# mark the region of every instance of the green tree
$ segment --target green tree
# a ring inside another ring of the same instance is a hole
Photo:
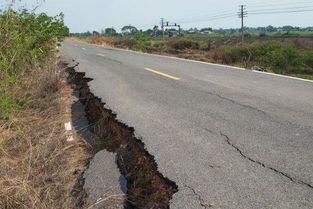
[[[117,35],[117,31],[113,28],[106,28],[104,31],[104,35],[113,36]]]
[[[136,27],[129,25],[128,26],[124,26],[121,30],[122,30],[123,35],[136,35],[134,34],[138,33],[138,29]]]
[[[266,31],[269,32],[273,32],[277,31],[275,27],[274,29],[274,27],[270,25],[266,27]]]
[[[144,34],[151,36],[155,35],[154,34],[154,31],[151,29],[147,29],[149,30],[144,31]]]
[[[97,31],[93,31],[92,34],[95,36],[99,36],[101,34]]]
[[[208,28],[203,28],[199,31],[201,32],[212,31],[212,28],[210,27],[206,27]]]

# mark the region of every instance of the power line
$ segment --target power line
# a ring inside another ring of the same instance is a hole
[[[290,12],[292,13],[296,13],[313,11],[313,9],[307,9],[299,10],[299,9],[304,8],[311,8],[311,6],[309,7],[303,7],[289,8],[280,8],[282,9],[277,8],[260,10],[251,10],[251,13],[249,10],[249,14],[254,14],[252,15],[261,14],[271,14],[286,13]],[[188,23],[205,22],[209,22],[213,20],[218,20],[227,18],[236,16],[230,13],[228,14],[222,15],[210,16],[204,17],[207,19],[202,19],[185,21],[179,22],[182,23]],[[246,12],[248,11],[244,11],[244,17],[246,17],[248,13]],[[293,10],[296,9],[297,9],[298,8],[298,10]]]
[[[225,11],[216,12],[215,15],[211,15],[215,13],[211,13],[210,15],[201,15],[185,18],[178,20],[180,19],[176,19],[177,22],[184,23],[185,23],[206,22],[210,20],[217,20],[232,17],[234,16],[232,12],[230,14],[229,12],[233,10],[223,10]],[[311,5],[308,6],[294,7],[274,8],[270,9],[259,9],[251,10],[251,12],[255,12],[274,11],[278,10],[276,11],[287,9],[293,9],[311,8]],[[266,5],[265,6],[263,2],[261,7],[267,7],[271,5],[278,5],[276,4],[270,4]],[[290,5],[297,4],[299,3],[289,3]],[[302,3],[311,3],[312,5],[312,2],[299,2]],[[285,5],[288,6],[288,5],[289,4]],[[187,20],[190,19],[192,20]]]
[[[217,15],[211,15],[215,13],[209,15],[205,16],[204,17],[191,20],[179,21],[175,21],[173,22],[186,23],[191,23],[207,21],[208,19],[212,20],[216,20],[230,17],[234,17],[236,16],[234,12],[228,13],[227,15],[224,11],[225,14],[221,13],[220,14],[216,13],[215,14]],[[140,28],[152,27],[158,24],[151,24],[149,25],[141,25],[137,27]],[[164,21],[163,23],[165,24],[165,20],[162,21]],[[234,11],[232,10],[227,10],[230,11]],[[161,25],[162,27],[162,22]],[[200,15],[199,17],[201,17]]]
[[[234,17],[237,15],[233,13],[233,14],[224,15],[214,16],[210,16],[208,17],[195,20],[183,21],[179,22],[182,23],[190,23],[205,22],[209,22],[213,20],[226,19],[224,18]]]
[[[196,15],[187,17],[188,19],[193,18],[205,18],[209,16],[224,15],[228,14],[233,13],[233,10],[221,10],[223,11],[213,12],[209,14],[207,13],[208,14]],[[176,19],[174,20],[179,21],[183,21],[185,20],[187,15],[185,15],[184,18]]]
[[[180,24],[185,23],[192,23],[205,22],[209,22],[214,20],[227,19],[225,18],[235,17],[237,16],[236,13],[233,12],[233,13],[219,15],[209,16],[199,19],[192,20],[180,21],[176,21],[180,23]],[[137,27],[152,27],[156,25],[146,25],[144,26],[142,25]],[[163,24],[165,24],[165,21],[163,17]],[[161,26],[162,28],[162,24],[161,22]]]
[[[248,14],[251,14],[253,15],[258,14],[274,14],[289,13],[297,13],[308,12],[313,11],[313,9],[308,9],[306,10],[295,10],[291,11],[293,10],[284,11],[268,12],[252,12]]]
[[[288,10],[303,9],[312,8],[313,6],[312,4],[312,6],[300,7],[295,7],[281,8],[264,9],[256,10],[249,10],[252,12],[267,11],[271,11],[284,10]]]
[[[294,1],[290,2],[271,3],[269,4],[264,3],[264,1],[262,2],[251,4],[249,2],[249,7],[256,7],[260,8],[265,7],[282,6],[282,5],[287,6],[298,5],[305,4],[303,5],[308,4],[312,4],[312,1],[295,2]]]
[[[301,7],[277,8],[270,9],[256,10],[251,10],[250,9],[249,14],[266,13],[274,13],[275,11],[280,12],[285,12],[283,13],[290,11],[295,12],[308,11],[312,11],[307,9],[305,10],[298,10],[301,9],[308,8],[312,8],[313,6],[308,6],[310,7]],[[229,14],[225,14],[210,16],[206,16],[200,19],[189,20],[185,21],[181,21],[180,23],[190,23],[207,21],[209,20],[207,19],[214,20],[222,19],[235,16],[232,14],[234,13],[227,13]],[[248,15],[247,14],[246,10],[244,15]],[[294,11],[295,9],[299,9],[295,11]]]

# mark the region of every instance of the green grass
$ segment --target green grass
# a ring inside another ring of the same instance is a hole
[[[291,74],[291,76],[295,77],[309,80],[313,80],[313,75],[301,74]]]
[[[313,32],[281,32],[283,33],[278,32],[276,33],[265,33],[266,36],[270,36],[268,37],[274,36],[278,36],[276,37],[283,36],[313,36]],[[184,34],[184,37],[239,37],[242,35],[240,34]],[[261,35],[259,34],[264,34],[264,33],[248,33],[246,33],[250,35],[250,37],[258,37]]]

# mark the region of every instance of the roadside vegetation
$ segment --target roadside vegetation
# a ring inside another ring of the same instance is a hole
[[[313,79],[313,40],[291,39],[282,41],[264,40],[249,40],[243,45],[237,40],[226,39],[216,40],[199,41],[183,38],[176,38],[165,40],[156,40],[149,36],[139,32],[134,35],[126,35],[121,37],[103,36],[98,34],[90,37],[81,39],[71,38],[73,40],[84,41],[89,43],[134,50],[157,54],[174,56],[182,58],[197,60],[201,61],[218,63],[249,68],[257,65],[266,71],[309,79]]]
[[[7,9],[0,11],[0,169],[0,209],[27,209],[38,208],[42,209],[63,208],[76,208],[76,198],[71,194],[82,170],[84,170],[85,163],[89,156],[85,151],[85,145],[80,142],[66,142],[66,135],[63,124],[71,120],[71,112],[70,108],[73,101],[70,98],[72,91],[65,79],[64,73],[57,63],[57,47],[69,30],[63,23],[63,14],[54,17],[50,17],[44,13],[38,14],[23,9],[16,11],[10,5]]]
[[[293,32],[288,31],[284,32],[277,32],[273,33],[267,32],[246,32],[245,35],[247,37],[296,37],[309,36],[313,36],[313,32]],[[230,33],[232,34],[227,33],[223,33],[207,34],[187,34],[183,36],[185,37],[204,37],[202,38],[209,37],[207,38],[214,37],[241,37],[240,31],[239,33]]]

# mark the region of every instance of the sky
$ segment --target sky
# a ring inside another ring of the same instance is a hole
[[[185,30],[194,27],[201,28],[205,27],[220,28],[239,28],[241,25],[241,21],[236,15],[239,10],[239,5],[246,5],[246,9],[248,13],[248,17],[244,20],[245,26],[252,27],[273,25],[274,26],[281,26],[288,25],[304,27],[313,26],[313,0],[214,0],[158,0],[156,1],[150,0],[55,0],[46,0],[38,4],[37,12],[46,12],[50,15],[55,15],[61,12],[65,13],[65,24],[69,27],[71,32],[99,31],[108,27],[113,27],[118,30],[127,25],[132,25],[142,29],[146,29],[151,28],[155,25],[160,25],[160,18],[164,18],[171,23],[176,23],[181,25]],[[22,4],[28,8],[33,8],[37,5],[38,0],[22,0]],[[287,11],[299,11],[312,10],[298,13],[294,12],[271,14],[272,12]],[[264,13],[265,12],[270,14],[252,14],[255,13]],[[7,0],[0,0],[1,1],[9,1]]]

